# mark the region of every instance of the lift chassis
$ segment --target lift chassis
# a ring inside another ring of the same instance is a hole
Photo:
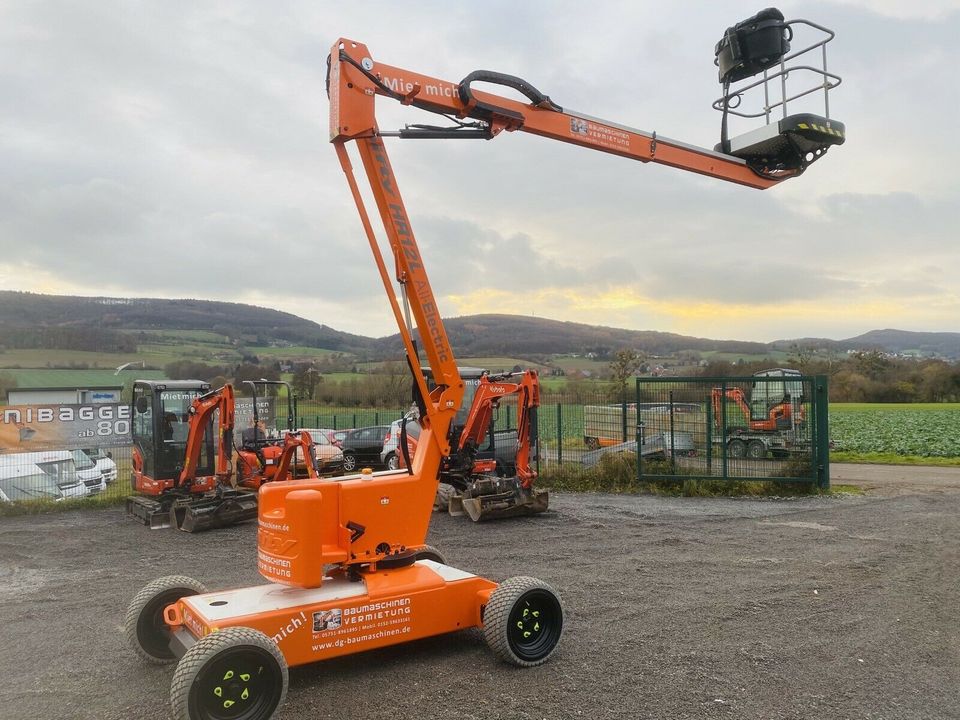
[[[797,138],[836,145],[840,125],[820,120],[799,135],[790,123],[782,142],[791,152],[763,147],[748,160],[734,154],[697,148],[566,111],[522,79],[484,71],[473,72],[457,85],[379,63],[361,43],[342,38],[333,45],[329,59],[330,137],[344,172],[397,324],[422,405],[416,454],[405,470],[353,475],[331,481],[318,480],[271,482],[260,488],[257,566],[268,585],[211,593],[201,583],[182,576],[163,577],[146,586],[131,602],[124,625],[133,651],[151,663],[177,663],[171,687],[173,715],[182,720],[268,720],[287,694],[288,667],[468,628],[481,628],[488,644],[498,658],[521,667],[540,665],[553,655],[564,630],[561,598],[546,582],[522,575],[497,583],[448,565],[439,551],[425,544],[442,462],[451,454],[450,428],[464,397],[464,387],[382,137],[393,134],[402,137],[494,137],[504,131],[522,131],[646,162],[660,163],[761,190],[798,174],[821,153],[796,154]],[[727,31],[722,78],[729,81],[756,67],[768,68],[787,42],[764,42],[758,51],[750,33],[786,37],[786,24],[771,15]],[[447,116],[456,127],[411,126],[397,133],[382,133],[376,123],[374,107],[378,95]],[[346,145],[355,143],[396,266],[392,278],[355,178]],[[477,80],[516,89],[531,102],[526,103],[470,89]],[[408,315],[412,314],[435,388],[429,390]]]

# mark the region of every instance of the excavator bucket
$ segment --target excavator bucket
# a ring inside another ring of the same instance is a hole
[[[205,498],[188,499],[174,504],[169,511],[169,524],[185,532],[195,533],[228,526],[258,518],[257,493],[237,490],[223,491],[217,496]]]
[[[490,477],[475,481],[465,494],[452,497],[449,506],[450,514],[461,514],[465,512],[475,522],[537,514],[547,510],[549,499],[548,491],[534,488],[523,488],[516,478],[506,478]]]

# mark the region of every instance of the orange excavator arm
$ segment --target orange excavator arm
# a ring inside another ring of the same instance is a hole
[[[298,449],[302,451],[307,469],[309,479],[315,479],[319,478],[313,458],[313,441],[309,432],[303,430],[286,432],[283,441],[283,448],[276,467],[275,480],[287,480],[290,465]]]
[[[476,449],[482,445],[489,427],[493,411],[502,399],[514,395],[518,395],[517,420],[518,443],[516,458],[516,470],[522,486],[526,488],[530,487],[537,475],[530,465],[530,429],[534,411],[540,405],[540,390],[539,381],[536,371],[528,370],[521,374],[519,382],[505,382],[509,378],[514,378],[515,374],[493,377],[483,375],[478,386],[460,438],[459,447],[462,451],[468,447]]]
[[[198,397],[194,400],[189,411],[189,427],[186,445],[184,464],[177,483],[177,488],[189,485],[195,477],[207,427],[213,420],[215,412],[219,410],[219,435],[216,452],[215,476],[219,485],[230,484],[233,476],[232,458],[235,415],[234,393],[232,385],[227,385]]]

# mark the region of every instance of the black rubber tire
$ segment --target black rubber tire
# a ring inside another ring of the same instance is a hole
[[[425,545],[416,551],[416,560],[431,560],[446,565],[446,561],[442,553],[436,548],[430,545]]]
[[[128,606],[124,623],[124,630],[128,643],[137,655],[146,662],[161,665],[176,663],[177,657],[168,647],[170,634],[163,619],[163,609],[181,598],[208,592],[201,582],[185,576],[164,576],[153,581],[140,590]]]
[[[245,627],[231,627],[206,635],[190,648],[180,661],[175,671],[171,685],[170,700],[174,718],[178,720],[268,720],[285,699],[289,681],[287,663],[275,642],[260,631]]]
[[[436,491],[434,503],[434,511],[446,512],[449,508],[449,503],[450,499],[457,491],[452,485],[445,483],[439,483]]]
[[[562,635],[563,629],[563,610],[559,596],[548,584],[536,578],[520,576],[504,580],[492,594],[483,614],[483,629],[486,642],[497,657],[506,662],[521,667],[532,667],[544,663],[554,651]]]
[[[354,472],[357,467],[357,460],[356,456],[352,453],[348,452],[343,452],[343,467],[344,471],[349,472]]]
[[[728,458],[740,459],[746,457],[747,445],[743,440],[737,439],[732,439],[727,444],[727,454]]]
[[[597,450],[600,446],[599,439],[594,437],[585,437],[585,443],[588,450],[593,451]]]
[[[385,466],[389,470],[395,470],[399,469],[399,459],[397,453],[391,452],[386,458]]]
[[[766,457],[767,451],[766,445],[760,440],[754,440],[750,441],[747,445],[746,454],[748,458],[756,460],[764,459]]]

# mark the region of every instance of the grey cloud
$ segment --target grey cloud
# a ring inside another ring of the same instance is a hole
[[[323,79],[326,50],[338,34],[366,42],[377,59],[454,80],[479,66],[521,75],[567,107],[708,147],[718,140],[719,116],[708,108],[718,91],[711,47],[726,26],[757,9],[705,1],[670,5],[617,1],[589,9],[579,2],[490,2],[482,7],[431,1],[415,6],[373,1],[362,8],[296,1],[280,5],[237,3],[220,7],[182,3],[15,4],[4,9],[0,35],[0,248],[5,263],[25,272],[36,266],[75,283],[86,275],[125,294],[241,296],[244,288],[284,283],[280,268],[290,268],[295,286],[276,292],[356,309],[335,326],[350,331],[352,318],[384,316],[383,332],[390,332],[370,254],[327,136]],[[909,274],[920,266],[960,267],[955,241],[958,209],[953,114],[960,86],[944,80],[942,69],[957,66],[960,13],[900,21],[851,5],[787,3],[784,12],[823,21],[839,32],[830,59],[845,81],[835,95],[834,114],[848,124],[849,140],[795,182],[761,193],[515,133],[486,142],[390,143],[391,154],[438,295],[486,287],[520,292],[558,286],[587,291],[628,286],[659,297],[741,302],[855,296],[867,292],[922,291],[929,274]],[[400,106],[382,102],[384,128],[412,120]],[[869,184],[890,171],[886,188]]]

